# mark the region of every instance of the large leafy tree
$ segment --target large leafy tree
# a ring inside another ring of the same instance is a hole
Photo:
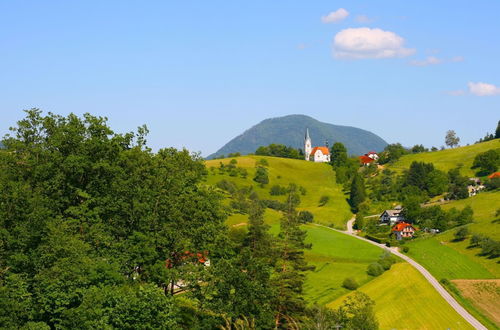
[[[227,252],[226,228],[224,224],[225,214],[221,206],[219,194],[204,185],[205,167],[201,158],[185,150],[163,149],[155,153],[146,147],[147,128],[141,126],[136,133],[116,134],[107,124],[107,119],[86,114],[82,118],[72,114],[65,117],[52,114],[45,115],[33,108],[12,130],[11,135],[4,138],[5,149],[0,151],[0,285],[0,294],[11,301],[11,313],[20,308],[26,313],[18,313],[18,318],[11,318],[13,327],[20,327],[29,322],[41,322],[53,327],[60,327],[68,321],[67,310],[73,310],[72,318],[83,309],[78,308],[95,287],[116,286],[119,293],[138,292],[138,287],[147,284],[163,289],[158,306],[174,303],[163,293],[181,279],[186,289],[196,290],[193,284],[205,279],[204,267],[197,258],[189,258],[171,268],[167,266],[169,258],[188,251],[189,255],[201,253],[214,261]],[[12,298],[23,290],[28,290],[25,306],[15,307],[19,302]],[[115,317],[124,317],[131,312],[125,308],[118,308],[113,311]],[[146,319],[142,327],[156,327]],[[132,287],[131,292],[119,288]]]

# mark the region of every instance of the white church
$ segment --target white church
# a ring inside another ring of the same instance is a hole
[[[327,146],[312,147],[312,142],[309,133],[308,129],[306,129],[306,131],[304,143],[304,149],[305,159],[306,161],[323,162],[330,162],[330,154],[329,150]]]

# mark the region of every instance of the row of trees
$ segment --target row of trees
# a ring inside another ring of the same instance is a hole
[[[304,159],[304,155],[302,149],[297,149],[280,144],[271,144],[267,146],[261,146],[255,151],[255,155],[266,156],[280,157],[285,158],[300,159]]]

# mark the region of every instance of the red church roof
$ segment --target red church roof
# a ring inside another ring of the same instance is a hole
[[[359,159],[362,164],[368,164],[374,161],[375,160],[367,156],[363,155],[364,156],[359,156]]]
[[[317,150],[320,150],[323,154],[324,155],[328,155],[330,154],[328,148],[326,147],[314,147],[311,152],[311,155],[314,155]]]
[[[500,172],[496,172],[488,176],[489,179],[498,178],[500,177]]]
[[[411,224],[404,222],[399,222],[401,223],[397,223],[394,227],[393,225],[392,231],[401,231],[405,229],[407,227],[413,227],[411,228],[415,229]]]

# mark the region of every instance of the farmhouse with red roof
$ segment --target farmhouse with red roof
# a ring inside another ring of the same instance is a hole
[[[323,162],[330,162],[330,153],[328,147],[329,146],[324,146],[312,147],[312,141],[309,135],[309,132],[307,128],[306,131],[304,143],[304,149],[305,159],[306,161]]]
[[[360,162],[363,166],[367,166],[372,163],[376,161],[372,158],[365,155],[362,156],[359,156],[359,160]]]
[[[411,224],[404,222],[400,222],[398,223],[392,227],[392,231],[396,236],[396,240],[400,240],[403,238],[412,238],[416,230]]]

